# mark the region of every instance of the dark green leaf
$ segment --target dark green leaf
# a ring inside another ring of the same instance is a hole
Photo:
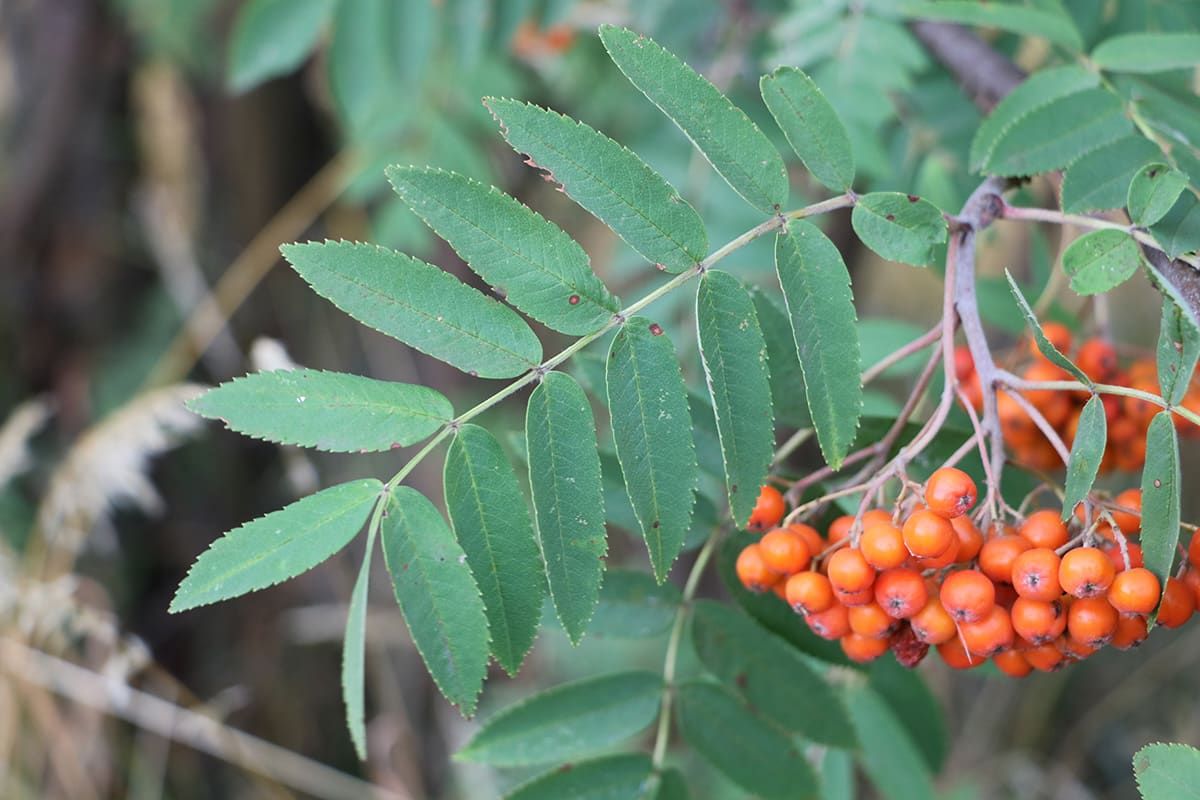
[[[1133,768],[1141,800],[1200,800],[1200,750],[1181,744],[1151,743],[1138,750],[1133,757]]]
[[[1120,208],[1126,204],[1131,180],[1142,166],[1162,158],[1161,150],[1151,141],[1141,136],[1130,136],[1116,141],[1085,154],[1067,168],[1064,174],[1061,193],[1063,210],[1069,213],[1077,213]]]
[[[812,418],[822,452],[827,462],[836,469],[844,458],[854,438],[862,406],[861,363],[849,275],[837,247],[811,223],[798,220],[789,222],[787,230],[776,238],[776,268],[788,308]]]
[[[1181,312],[1183,324],[1187,325],[1195,335],[1200,335],[1200,321],[1191,307],[1189,298],[1185,297],[1178,286],[1169,280],[1165,279],[1157,270],[1152,268],[1147,263],[1145,273],[1152,284],[1165,298],[1169,298]]]
[[[367,759],[365,716],[365,657],[367,606],[369,578],[377,530],[373,525],[369,531],[364,557],[351,596],[344,638],[341,677],[348,727],[356,754],[361,761]]]
[[[572,199],[607,225],[638,253],[672,273],[690,269],[707,255],[707,232],[698,214],[665,180],[628,149],[586,125],[552,111],[513,100],[486,98],[484,102],[500,125],[504,137],[515,150],[528,155],[533,165],[544,170]]]
[[[567,765],[550,771],[524,784],[505,796],[505,800],[563,800],[568,797],[574,800],[627,800],[647,797],[653,781],[653,766],[649,757],[643,754],[620,754]]]
[[[1064,167],[1091,150],[1128,135],[1133,128],[1121,99],[1108,89],[1097,88],[1084,90],[1057,99],[1053,104],[1032,111],[1014,122],[1000,134],[984,166],[984,171],[992,175],[1011,176],[1033,175]]]
[[[630,737],[642,730],[656,718],[662,695],[662,677],[659,673],[633,671],[608,674],[563,685],[541,692],[492,716],[458,755],[462,759],[501,766],[533,765],[585,757]]]
[[[817,791],[816,778],[803,753],[793,740],[772,724],[755,715],[730,690],[709,683],[691,682],[678,686],[677,703],[678,723],[684,739],[715,767],[744,789],[761,797],[787,799],[809,796]]]
[[[657,579],[665,581],[691,523],[695,492],[699,477],[686,389],[673,345],[660,326],[640,317],[630,318],[613,339],[606,375],[607,393],[613,436],[627,491],[641,529]]]
[[[670,768],[661,773],[659,788],[654,800],[689,800],[690,794],[687,784],[682,774],[678,769]]]
[[[1178,198],[1168,213],[1158,222],[1151,227],[1150,231],[1161,245],[1169,257],[1173,259],[1184,253],[1195,251],[1200,247],[1200,203],[1192,192],[1186,190]]]
[[[892,657],[886,656],[870,663],[867,669],[871,686],[878,697],[890,707],[897,721],[905,728],[911,741],[920,752],[927,767],[934,774],[939,773],[945,764],[950,745],[948,740],[945,721],[937,698],[930,690],[920,671],[903,667]]]
[[[1171,412],[1161,411],[1152,420],[1146,436],[1146,461],[1141,480],[1142,506],[1141,543],[1143,549],[1145,566],[1157,576],[1164,589],[1174,560],[1180,532],[1181,498],[1181,480],[1178,439]]]
[[[1197,360],[1200,355],[1200,334],[1188,323],[1182,310],[1171,299],[1164,299],[1157,350],[1157,369],[1162,397],[1173,405],[1179,405],[1188,391]]]
[[[584,249],[558,227],[508,195],[455,173],[429,168],[391,166],[386,172],[395,190],[436,233],[448,242],[473,270],[494,287],[514,306],[555,330],[572,335],[583,335],[599,329],[619,310],[619,303],[593,273]]]
[[[301,64],[316,44],[335,7],[336,0],[250,0],[239,10],[229,45],[228,86],[235,93],[243,92],[269,79],[289,73]]]
[[[833,107],[810,77],[795,67],[779,67],[769,75],[764,75],[760,81],[760,94],[791,146],[815,178],[833,191],[848,191],[854,179],[855,164],[850,142],[845,127]]]
[[[733,518],[742,526],[749,519],[757,500],[758,488],[765,480],[774,451],[774,429],[766,345],[759,327],[753,301],[737,279],[728,273],[711,269],[702,279],[697,291],[696,314],[700,349],[719,434],[729,500]]]
[[[823,755],[820,766],[821,800],[855,800],[857,793],[857,785],[852,754],[848,752],[829,748]]]
[[[1006,268],[1005,273],[1011,293],[1034,336],[1038,349],[1049,361],[1070,373],[1075,378],[1089,387],[1093,386],[1091,379],[1052,344],[1045,335],[1040,323],[1036,318],[1033,311],[1010,272]]]
[[[1104,293],[1116,287],[1132,276],[1141,264],[1141,253],[1137,242],[1122,230],[1104,229],[1087,233],[1071,243],[1062,256],[1063,269],[1071,277],[1070,286],[1078,294],[1085,296]]]
[[[916,325],[907,321],[880,317],[859,320],[857,326],[860,343],[862,364],[868,368],[894,352],[900,347],[920,337],[925,332]],[[915,375],[920,372],[928,357],[927,347],[891,365],[882,375],[888,377]]]
[[[613,60],[630,81],[675,122],[732,188],[752,205],[765,213],[772,213],[787,201],[789,190],[788,176],[781,157],[758,127],[714,86],[674,55],[647,37],[624,28],[604,24],[600,29],[600,37]]]
[[[976,26],[1000,29],[1027,36],[1037,36],[1077,52],[1082,50],[1083,42],[1071,19],[1065,13],[1006,3],[983,3],[959,1],[912,3],[904,7],[904,13],[911,17],[961,23]]]
[[[811,426],[803,375],[798,358],[797,350],[789,316],[777,293],[770,294],[754,287],[751,292],[760,326],[767,348],[771,388],[772,407],[779,422],[799,428]]]
[[[1080,413],[1078,427],[1071,448],[1062,507],[1062,518],[1064,522],[1070,519],[1078,503],[1082,502],[1091,489],[1103,458],[1107,440],[1107,420],[1103,404],[1099,395],[1092,395]]]
[[[340,121],[355,137],[364,137],[375,130],[385,115],[396,112],[397,104],[390,90],[400,83],[393,80],[395,64],[392,52],[393,44],[391,38],[395,5],[389,0],[356,0],[337,3],[331,29],[332,33],[327,60],[330,93]]]
[[[1108,71],[1135,73],[1152,73],[1190,67],[1200,64],[1200,34],[1188,32],[1139,32],[1119,35],[1105,40],[1092,51],[1091,59],[1096,66]]]
[[[489,378],[511,378],[537,365],[541,358],[541,343],[515,311],[467,286],[439,268],[397,252],[367,244],[340,241],[286,245],[280,249],[295,269],[318,293],[361,322],[461,370]]]
[[[1188,176],[1160,162],[1146,164],[1131,179],[1127,194],[1127,205],[1130,217],[1134,224],[1145,227],[1158,223],[1172,208],[1188,183]]]
[[[927,266],[933,262],[937,245],[946,242],[947,226],[940,210],[928,202],[915,196],[892,192],[877,192],[861,196],[852,210],[852,225],[862,242],[883,258],[919,266]]]
[[[342,549],[361,529],[378,497],[382,484],[374,478],[349,482],[327,488],[234,529],[215,541],[195,562],[177,590],[168,610],[174,613],[228,599],[277,584],[311,569]]]
[[[930,772],[920,752],[893,712],[872,688],[864,684],[846,687],[844,695],[861,744],[860,760],[864,769],[881,796],[890,800],[927,800],[934,795]],[[928,713],[938,713],[931,709]]]
[[[433,434],[453,416],[453,407],[443,395],[425,386],[381,381],[349,374],[305,369],[294,369],[255,373],[218,386],[188,403],[190,409],[206,418],[223,420],[231,430],[276,443],[297,445],[335,452],[385,451],[398,446],[409,446]]]
[[[605,573],[595,614],[588,627],[589,634],[622,638],[635,638],[652,637],[665,633],[673,624],[681,602],[680,590],[671,583],[659,585],[653,577],[644,573],[622,569],[609,569]]]
[[[440,691],[467,716],[473,715],[486,673],[489,654],[488,621],[478,587],[466,562],[466,556],[440,513],[428,499],[411,487],[399,486],[393,489],[385,510],[381,528],[385,561],[393,582],[395,595],[415,645]]]
[[[512,466],[496,438],[485,428],[468,424],[458,431],[447,452],[444,470],[445,504],[457,538],[480,590],[488,619],[493,657],[510,675],[515,673],[532,645],[540,621],[545,582],[542,562],[525,499]]]
[[[558,617],[572,642],[578,643],[597,604],[607,546],[601,475],[593,416],[586,396],[576,381],[562,372],[549,372],[527,401],[526,440],[534,511],[551,594]]]

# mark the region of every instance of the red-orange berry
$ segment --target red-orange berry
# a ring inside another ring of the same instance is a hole
[[[1010,647],[1014,640],[1014,632],[1008,612],[999,606],[993,605],[986,615],[977,621],[960,623],[959,628],[960,635],[968,651],[974,656],[987,658]]]
[[[908,559],[910,555],[904,544],[902,531],[889,520],[885,522],[876,522],[865,528],[859,544],[860,549],[867,562],[877,569],[886,570],[903,565]]]
[[[1017,535],[1001,535],[986,540],[979,554],[979,568],[996,583],[1011,583],[1012,571],[1012,565],[1019,554],[1032,547],[1026,539]]]
[[[1158,610],[1157,623],[1169,628],[1179,627],[1189,620],[1196,608],[1196,599],[1191,591],[1183,581],[1171,576],[1167,581],[1164,594]]]
[[[1111,380],[1117,373],[1119,366],[1119,360],[1115,349],[1111,343],[1105,340],[1097,338],[1091,338],[1081,344],[1075,358],[1076,365],[1090,378],[1094,381],[1103,383]]]
[[[1118,611],[1125,614],[1146,615],[1152,612],[1160,599],[1161,585],[1156,575],[1143,567],[1119,572],[1115,577],[1107,592],[1108,602]]]
[[[827,564],[827,574],[835,590],[848,593],[859,592],[870,588],[875,578],[876,570],[866,560],[859,549],[852,547],[844,547],[830,555]]]
[[[791,608],[799,614],[809,615],[825,611],[833,605],[835,600],[832,588],[826,575],[810,570],[796,573],[788,578],[785,585],[786,600]]]
[[[1063,654],[1066,659],[1075,662],[1083,660],[1097,652],[1097,648],[1091,646],[1074,638],[1068,633],[1060,637],[1054,644]]]
[[[1014,649],[1000,652],[992,657],[993,663],[1003,672],[1011,677],[1019,678],[1024,677],[1034,670],[1032,666],[1021,652]]]
[[[1067,620],[1066,612],[1059,600],[1048,602],[1019,598],[1013,603],[1010,613],[1010,617],[1015,633],[1035,646],[1052,642],[1066,630]]]
[[[973,507],[977,498],[977,489],[974,480],[962,470],[952,467],[943,467],[934,471],[926,482],[924,493],[926,506],[931,511],[947,519],[960,517]]]
[[[911,560],[911,565],[921,570],[939,570],[950,565],[955,563],[960,560],[958,555],[960,546],[957,535],[951,542],[947,550],[937,557],[927,558],[915,558]]]
[[[824,611],[809,615],[805,618],[808,626],[817,636],[829,640],[839,639],[850,632],[848,609],[843,605],[836,603]]]
[[[1053,550],[1065,545],[1070,538],[1068,529],[1058,513],[1049,509],[1037,511],[1029,515],[1018,530],[1018,534],[1027,540],[1035,548],[1047,548]]]
[[[827,544],[816,529],[806,524],[797,523],[789,525],[787,529],[800,536],[808,547],[810,553],[814,558],[824,550]]]
[[[855,517],[852,515],[842,515],[833,520],[828,529],[828,541],[830,545],[840,541],[849,537]]]
[[[1065,354],[1070,352],[1073,336],[1069,328],[1061,322],[1049,321],[1042,325],[1043,334],[1059,352]],[[1026,345],[1033,356],[1040,358],[1045,358],[1041,353],[1032,337],[1027,337]]]
[[[912,630],[917,639],[928,645],[938,645],[955,637],[957,632],[954,620],[944,608],[936,595],[931,595],[924,608],[911,617],[909,621]]]
[[[768,484],[761,487],[755,506],[747,523],[746,528],[751,531],[763,532],[776,527],[782,519],[786,510],[786,505],[782,494],[774,487]]]
[[[764,561],[758,543],[753,543],[748,545],[740,552],[735,565],[736,574],[744,587],[753,592],[762,593],[773,587],[780,579],[780,575],[768,569]]]
[[[1144,566],[1143,548],[1135,543],[1127,543],[1125,550],[1129,560],[1128,568],[1138,568]],[[1115,570],[1118,574],[1126,569],[1125,557],[1119,546],[1111,546],[1105,549],[1105,553],[1113,564]]]
[[[873,586],[858,591],[850,592],[844,591],[833,585],[834,599],[842,605],[848,608],[862,605],[874,601]]]
[[[926,509],[918,509],[911,514],[905,522],[903,528],[904,543],[911,554],[919,558],[935,558],[944,554],[957,537],[953,527],[946,518]]]
[[[1103,596],[1092,596],[1076,599],[1071,603],[1067,613],[1068,631],[1071,638],[1092,648],[1104,647],[1111,639],[1116,630],[1119,613]]]
[[[1019,554],[1013,563],[1012,574],[1012,584],[1019,595],[1034,600],[1049,602],[1057,599],[1062,593],[1058,575],[1060,567],[1060,557],[1050,548],[1036,547]]]
[[[1113,505],[1130,510],[1126,511],[1111,508],[1110,512],[1117,525],[1125,536],[1135,535],[1140,532],[1141,524],[1141,488],[1132,488],[1121,492],[1114,498]]]
[[[1191,591],[1195,600],[1197,607],[1200,607],[1200,570],[1190,567],[1184,571],[1184,573],[1181,579],[1184,583]]]
[[[1193,533],[1188,548],[1188,560],[1193,567],[1200,567],[1200,532]]]
[[[1118,620],[1116,630],[1109,645],[1121,650],[1129,649],[1142,643],[1148,637],[1147,619],[1143,616],[1122,614]]]
[[[880,638],[864,636],[853,631],[841,637],[839,641],[845,655],[853,661],[860,663],[866,663],[878,658],[887,652],[890,645],[887,637]]]
[[[848,609],[848,617],[851,630],[859,635],[874,638],[883,638],[888,636],[897,629],[897,621],[888,615],[878,603],[873,601],[868,603]]]
[[[976,558],[982,548],[984,541],[982,534],[977,527],[971,520],[969,516],[965,515],[952,519],[951,523],[957,535],[959,545],[955,559],[957,563],[966,563]]]
[[[811,559],[811,554],[803,537],[787,528],[776,528],[766,532],[759,543],[760,553],[767,568],[774,572],[785,575],[793,574],[807,568]]]
[[[1055,644],[1051,642],[1025,650],[1023,654],[1030,665],[1035,669],[1041,672],[1052,672],[1062,668],[1066,663],[1062,653]]]
[[[979,571],[967,569],[954,572],[945,577],[940,590],[940,598],[942,605],[957,623],[974,622],[984,619],[995,605],[995,586],[989,578]]]
[[[928,592],[924,580],[919,572],[911,568],[898,567],[879,572],[873,585],[875,600],[889,616],[895,619],[907,619],[923,609],[928,601]]]
[[[1059,582],[1064,592],[1079,598],[1103,596],[1113,581],[1115,572],[1113,564],[1102,551],[1094,547],[1078,547],[1062,556],[1059,569]]]
[[[953,669],[962,670],[970,669],[979,666],[984,660],[971,655],[957,636],[937,645],[937,650],[944,663]]]

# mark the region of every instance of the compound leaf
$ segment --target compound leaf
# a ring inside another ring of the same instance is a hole
[[[1131,181],[1139,169],[1149,162],[1161,159],[1161,150],[1152,142],[1140,135],[1123,138],[1085,154],[1067,168],[1064,174],[1062,186],[1062,207],[1068,214],[1120,208],[1126,204]]]
[[[1200,247],[1200,203],[1191,191],[1181,193],[1171,208],[1163,218],[1152,226],[1150,230],[1169,257],[1173,259],[1184,253],[1195,251]]]
[[[396,192],[440,236],[448,242],[470,267],[517,308],[555,330],[572,335],[582,335],[600,329],[619,309],[618,302],[591,270],[587,254],[577,242],[552,223],[505,193],[455,173],[431,168],[391,166],[386,172]]]
[[[779,154],[759,128],[711,83],[674,55],[649,38],[624,28],[605,25],[600,27],[600,37],[612,59],[631,82],[669,117],[694,144],[732,188],[752,205],[764,213],[772,213],[787,201],[789,185],[786,169]]]
[[[195,562],[177,590],[168,610],[174,613],[228,599],[282,582],[315,567],[340,550],[360,531],[378,497],[383,485],[374,478],[349,482],[327,488],[234,529],[215,541]]]
[[[855,176],[855,163],[850,141],[844,125],[831,104],[812,79],[802,71],[793,67],[781,67],[760,79],[760,92],[767,106],[791,146],[813,176],[832,191],[844,191],[849,189]]]
[[[1191,67],[1200,64],[1200,33],[1140,32],[1117,35],[1102,42],[1091,52],[1091,61],[1103,70],[1130,73],[1151,73]]]
[[[1170,299],[1164,299],[1157,350],[1157,369],[1162,396],[1172,405],[1180,405],[1190,387],[1192,377],[1200,351],[1200,335],[1186,319],[1182,309]]]
[[[298,445],[333,452],[383,451],[416,443],[433,434],[453,416],[453,407],[443,395],[425,386],[382,381],[349,374],[305,369],[260,372],[225,383],[188,402],[189,409],[209,419],[221,419],[233,431],[276,443]]]
[[[983,167],[985,172],[995,175],[1012,176],[1034,175],[1064,167],[1091,150],[1128,135],[1133,128],[1120,97],[1106,89],[1094,88],[1080,91],[1056,99],[1052,105],[1037,108],[1014,122],[1000,134]]]
[[[1099,395],[1092,395],[1081,410],[1076,434],[1071,446],[1062,506],[1062,518],[1064,522],[1069,520],[1078,504],[1084,500],[1096,479],[1107,441],[1107,421],[1103,404]]]
[[[644,797],[650,786],[654,769],[651,759],[643,754],[620,754],[571,764],[550,771],[529,781],[505,796],[503,800],[561,800],[568,797],[577,800],[614,800]]]
[[[466,562],[466,557],[440,512],[426,497],[410,487],[398,486],[392,490],[386,505],[381,527],[385,561],[392,579],[395,595],[415,645],[440,691],[467,716],[473,715],[486,673],[489,651],[488,621],[478,587]]]
[[[227,84],[234,93],[244,92],[272,78],[287,74],[299,66],[315,46],[322,31],[332,15],[337,0],[250,0],[239,10],[230,41]]]
[[[1158,223],[1172,208],[1188,183],[1188,176],[1160,162],[1145,164],[1131,179],[1127,193],[1127,205],[1131,220],[1135,225],[1148,226]]]
[[[541,345],[535,334],[512,309],[460,282],[456,277],[432,265],[388,249],[368,244],[339,241],[285,245],[281,249],[284,256],[316,292],[362,323],[466,372],[488,378],[511,378],[537,365],[541,358]]]
[[[892,192],[877,192],[864,195],[859,198],[852,211],[852,225],[862,242],[883,258],[919,266],[926,266],[933,262],[936,245],[945,242],[947,237],[947,226],[941,211],[936,206],[916,196]]]
[[[487,615],[493,657],[510,675],[516,672],[533,643],[540,619],[545,582],[542,562],[527,505],[513,467],[495,437],[486,429],[469,423],[458,431],[447,452],[444,470],[445,503],[456,536],[480,590]]]
[[[1121,230],[1105,229],[1090,232],[1078,238],[1067,248],[1062,257],[1063,270],[1071,277],[1070,286],[1078,295],[1091,295],[1104,293],[1121,284],[1135,273],[1142,262],[1140,248],[1133,238]]]

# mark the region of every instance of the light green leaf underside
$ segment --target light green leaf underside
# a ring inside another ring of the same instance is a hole
[[[599,35],[612,59],[631,82],[669,117],[694,144],[732,188],[752,205],[765,213],[771,213],[787,201],[789,190],[788,176],[781,157],[760,129],[718,89],[677,57],[647,37],[624,28],[602,25]]]
[[[791,146],[813,176],[832,191],[844,191],[850,188],[855,176],[855,163],[851,145],[845,127],[826,97],[808,75],[794,67],[781,67],[760,79],[760,92],[768,108]]]
[[[466,717],[473,715],[486,673],[489,653],[487,618],[479,590],[467,564],[465,555],[441,514],[427,498],[411,487],[399,486],[392,490],[381,525],[385,561],[392,579],[395,595],[413,640],[438,688]]]
[[[1200,64],[1200,33],[1141,32],[1118,35],[1101,42],[1091,53],[1091,60],[1096,66],[1108,71],[1132,73],[1151,73],[1191,67]]]
[[[359,321],[463,371],[487,378],[511,378],[537,365],[541,358],[541,344],[526,323],[510,308],[464,284],[445,271],[404,254],[373,245],[341,241],[283,245],[283,255],[316,292]]]
[[[1064,492],[1062,518],[1064,522],[1070,520],[1076,506],[1084,499],[1094,483],[1105,449],[1107,438],[1107,422],[1103,403],[1098,395],[1092,395],[1081,410],[1077,431],[1071,447]]]
[[[365,661],[367,604],[370,572],[377,530],[373,526],[369,531],[364,557],[352,591],[344,636],[341,678],[348,728],[356,754],[361,761],[365,761],[367,757],[365,713]]]
[[[880,795],[888,800],[926,800],[935,796],[930,773],[919,751],[895,715],[872,688],[864,684],[845,687],[844,697],[855,725],[861,745],[859,759],[865,771]]]
[[[1068,214],[1120,208],[1126,204],[1131,180],[1142,166],[1162,158],[1161,150],[1152,142],[1141,136],[1130,136],[1118,140],[1084,155],[1068,167],[1064,174],[1062,189],[1062,207]]]
[[[992,175],[1015,176],[1039,174],[1064,167],[1091,150],[1130,134],[1133,128],[1120,98],[1105,88],[1083,90],[1057,99],[1052,105],[1039,108],[1018,119],[1000,135],[984,166],[984,171]]]
[[[336,5],[336,0],[251,0],[239,9],[229,44],[227,84],[232,92],[239,93],[248,90],[267,80],[286,74],[299,67],[316,44]]]
[[[1150,230],[1170,258],[1175,259],[1182,254],[1195,251],[1200,247],[1200,203],[1191,191],[1181,193],[1175,203],[1163,218],[1152,226]]]
[[[527,504],[514,469],[496,438],[486,429],[469,423],[458,431],[447,452],[443,480],[446,507],[459,545],[463,548],[470,570],[478,584],[487,614],[492,656],[511,675],[517,671],[533,643],[540,620],[545,587],[543,567]]]
[[[455,173],[429,168],[390,166],[386,172],[396,192],[438,235],[447,241],[471,268],[499,292],[512,305],[555,330],[572,335],[582,335],[599,329],[620,309],[619,303],[591,270],[588,257],[580,245],[558,227],[507,194]]]
[[[606,386],[613,436],[628,496],[636,516],[658,581],[665,581],[690,526],[699,474],[686,389],[673,344],[661,328],[640,317],[633,317],[622,326],[613,339],[607,363]]]
[[[1188,183],[1188,176],[1160,162],[1145,164],[1131,179],[1126,200],[1130,218],[1135,225],[1148,226],[1158,223],[1172,208]]]
[[[671,583],[658,584],[654,577],[642,572],[625,569],[609,569],[605,572],[596,611],[588,627],[588,634],[621,638],[644,638],[663,634],[672,626],[681,601],[680,589]]]
[[[823,455],[830,466],[837,468],[853,443],[862,407],[861,362],[849,274],[835,245],[812,224],[802,221],[791,221],[786,231],[777,237],[775,250],[776,268],[787,305],[805,383],[810,412]]]
[[[223,420],[231,430],[264,440],[334,452],[385,451],[397,446],[408,446],[429,437],[454,416],[450,402],[435,390],[419,385],[380,381],[350,374],[304,369],[259,372],[224,383],[188,403],[190,409],[206,418]]]
[[[653,672],[630,671],[609,674],[565,684],[539,693],[501,711],[487,720],[457,757],[467,760],[501,766],[525,766],[570,760],[588,756],[630,737],[647,727],[657,716],[663,688],[661,675]]]
[[[1173,405],[1180,405],[1189,389],[1200,351],[1200,334],[1189,323],[1181,308],[1172,299],[1164,298],[1156,358],[1161,396]]]
[[[643,754],[620,754],[571,764],[568,769],[557,768],[531,780],[504,796],[505,800],[562,800],[567,797],[576,800],[622,800],[645,797],[651,785],[653,768],[650,758]]]
[[[586,396],[576,380],[558,371],[548,373],[529,398],[526,415],[526,447],[537,529],[551,594],[559,620],[572,642],[577,644],[596,608],[607,548],[601,472],[593,416]]]
[[[1079,295],[1092,295],[1106,292],[1121,284],[1136,272],[1141,263],[1141,253],[1137,242],[1124,231],[1108,229],[1089,232],[1072,242],[1062,256],[1063,269],[1071,277],[1070,286]]]
[[[932,263],[937,245],[946,241],[947,226],[941,211],[931,203],[915,196],[892,192],[877,192],[861,196],[853,208],[851,219],[854,230],[865,244],[883,258],[923,267]]]
[[[1010,272],[1006,269],[1005,273],[1012,296],[1034,336],[1038,349],[1049,361],[1068,372],[1075,378],[1089,387],[1093,386],[1091,379],[1053,345],[1046,336],[1030,305]]]
[[[724,468],[726,486],[733,518],[740,528],[746,524],[756,504],[759,487],[765,482],[774,450],[774,421],[766,346],[752,298],[735,277],[726,272],[711,270],[702,278],[697,293],[696,310],[699,344],[709,393],[712,399]]]
[[[949,1],[916,3],[904,6],[903,11],[908,17],[954,22],[983,27],[996,28],[1027,36],[1038,36],[1077,52],[1083,49],[1083,43],[1079,32],[1066,14],[1005,3],[986,3]]]
[[[651,262],[662,265],[667,271],[677,273],[691,268],[707,255],[707,232],[698,214],[665,180],[628,149],[585,124],[543,108],[509,99],[485,98],[485,104],[500,125],[502,134],[514,149],[529,156],[532,165],[545,171],[574,201],[601,220],[636,251]]]
[[[317,566],[344,547],[362,528],[382,488],[380,481],[369,479],[349,482],[327,488],[227,532],[200,555],[179,587],[169,609],[173,613],[235,597],[277,584]]]
[[[1143,747],[1134,754],[1132,761],[1136,781],[1142,800],[1200,800],[1200,752],[1195,748],[1180,744],[1152,743]]]
[[[1141,481],[1142,509],[1141,543],[1143,550],[1145,566],[1157,576],[1165,590],[1166,580],[1170,576],[1180,532],[1181,498],[1181,480],[1178,438],[1171,412],[1163,411],[1153,417],[1146,436],[1146,460]]]

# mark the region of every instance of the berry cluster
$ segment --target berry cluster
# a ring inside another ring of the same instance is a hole
[[[1122,492],[1104,509],[1107,522],[1094,526],[1086,536],[1075,536],[1056,510],[1031,512],[1018,527],[993,526],[985,537],[967,514],[977,498],[975,482],[963,471],[945,466],[932,474],[924,486],[924,503],[908,511],[899,522],[886,510],[870,509],[862,515],[860,534],[853,537],[854,516],[834,519],[824,538],[814,527],[799,523],[777,528],[785,511],[782,496],[765,486],[753,522],[767,533],[740,552],[735,568],[742,584],[754,592],[772,591],[803,617],[814,634],[840,643],[848,658],[867,663],[892,649],[900,663],[914,667],[933,646],[949,666],[965,670],[991,660],[1004,672],[1018,678],[1034,670],[1052,671],[1082,659],[1108,644],[1126,650],[1147,638],[1147,617],[1158,608],[1157,624],[1173,629],[1187,621],[1200,603],[1200,535],[1193,538],[1186,573],[1168,581],[1164,595],[1158,578],[1143,566],[1140,546],[1127,540],[1140,530],[1140,490]]]
[[[1087,338],[1072,351],[1073,337],[1067,326],[1051,322],[1042,328],[1049,340],[1095,382],[1125,386],[1156,395],[1160,392],[1156,361],[1152,358],[1140,358],[1123,367],[1112,344],[1103,338]],[[1107,424],[1107,446],[1100,470],[1138,471],[1143,467],[1146,453],[1146,432],[1152,418],[1162,408],[1144,400],[1102,394]],[[1062,466],[1060,458],[1044,434],[1010,393],[1000,390],[997,394],[997,411],[1007,448],[1017,462],[1036,469],[1053,470]],[[1042,390],[1023,393],[1025,397],[1042,415],[1069,448],[1073,443],[1084,403],[1089,399],[1090,393]],[[1041,382],[1074,380],[1072,375],[1049,361],[1031,343],[1016,348],[1018,359],[1026,361],[1023,367],[1015,370],[1024,380]],[[956,375],[965,397],[979,411],[982,406],[983,389],[967,346],[959,346],[954,353]],[[1200,410],[1200,377],[1196,377],[1181,405],[1193,411]],[[1190,425],[1181,417],[1175,417],[1181,433],[1191,436],[1200,435],[1200,429]]]

